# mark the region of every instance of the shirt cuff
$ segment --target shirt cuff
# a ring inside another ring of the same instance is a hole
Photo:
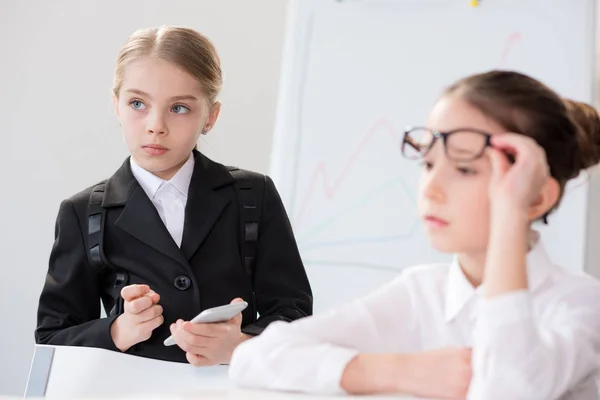
[[[481,298],[478,309],[478,321],[480,326],[492,330],[499,328],[532,318],[532,307],[530,294],[528,290],[523,289],[492,297],[493,298]]]
[[[348,363],[358,355],[360,351],[339,347],[335,347],[331,346],[321,361],[316,376],[316,388],[318,392],[330,394],[347,394],[341,387],[341,381],[343,373]]]

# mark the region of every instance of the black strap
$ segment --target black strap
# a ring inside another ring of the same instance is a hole
[[[250,303],[253,317],[253,322],[257,322],[257,316],[258,312],[254,281],[254,273],[256,266],[257,247],[259,234],[259,223],[261,219],[262,203],[262,197],[260,188],[254,186],[260,181],[257,174],[234,167],[228,167],[229,171],[235,182],[234,186],[238,197],[240,220],[240,245],[241,259],[243,263],[244,269],[247,275],[252,296]],[[241,330],[244,332],[253,336],[259,334],[252,331],[252,325]],[[251,179],[254,175],[255,179]]]
[[[251,182],[249,173],[236,167],[229,167],[230,173],[234,179],[240,208],[240,218],[241,256],[245,271],[254,286],[254,273],[256,262],[256,251],[259,233],[259,223],[261,216],[262,207],[257,200],[253,186]]]
[[[104,228],[106,216],[106,210],[102,205],[105,188],[105,181],[94,187],[90,195],[88,205],[88,258],[92,267],[99,276],[104,276],[106,272],[114,272],[108,275],[108,282],[101,282],[110,287],[106,288],[111,291],[114,304],[110,311],[107,312],[109,316],[121,314],[123,311],[124,302],[120,295],[121,289],[128,284],[129,279],[129,275],[126,271],[109,268],[104,252],[103,239]]]
[[[88,210],[88,253],[89,261],[95,271],[99,273],[104,271],[106,264],[104,261],[103,246],[103,233],[105,220],[106,210],[102,205],[105,187],[105,182],[102,182],[94,187],[89,197]]]

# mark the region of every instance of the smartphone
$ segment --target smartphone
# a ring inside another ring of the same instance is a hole
[[[238,303],[230,304],[216,307],[204,310],[190,321],[193,323],[213,323],[224,322],[234,317],[248,307],[248,302],[240,302]],[[172,336],[169,336],[164,342],[164,346],[171,346],[176,344]]]

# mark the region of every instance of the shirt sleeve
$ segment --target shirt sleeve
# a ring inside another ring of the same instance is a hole
[[[598,361],[600,357],[600,286],[591,284],[562,295],[560,300],[553,302],[548,313],[541,316],[534,316],[531,292],[524,290],[516,291],[488,299],[482,299],[479,307],[474,339],[473,360],[473,374],[468,400],[523,399],[557,399],[579,386],[598,372]]]
[[[335,310],[289,323],[281,322],[274,322],[259,336],[241,344],[234,352],[229,369],[231,378],[238,386],[275,390],[286,390],[324,394],[343,394],[340,384],[343,372],[347,364],[361,352],[381,352],[400,351],[414,347],[414,342],[418,337],[412,303],[403,276],[369,295]]]

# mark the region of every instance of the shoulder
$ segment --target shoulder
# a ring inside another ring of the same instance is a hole
[[[196,155],[195,161],[199,166],[199,170],[202,171],[202,179],[207,179],[212,182],[212,187],[218,187],[228,183],[239,182],[255,185],[263,185],[271,179],[268,176],[248,169],[241,168],[235,165],[225,165],[211,159],[202,153],[198,152]]]
[[[550,275],[548,280],[542,288],[547,296],[564,303],[587,304],[596,308],[600,313],[600,308],[596,306],[600,303],[600,281],[586,272],[582,271],[569,270],[556,265],[552,265]]]
[[[71,209],[75,211],[80,219],[87,215],[88,204],[89,202],[90,196],[93,191],[97,186],[106,182],[106,180],[103,180],[81,190],[62,200],[60,206],[61,214]]]
[[[446,289],[451,263],[436,263],[434,264],[425,264],[409,267],[400,271],[398,276],[380,288],[379,291],[384,292],[406,292],[412,297],[420,298],[427,294],[430,295],[433,293],[444,293]]]
[[[229,172],[235,181],[241,181],[246,182],[263,185],[270,179],[268,176],[251,170],[244,169],[234,166],[224,166]]]
[[[103,180],[81,190],[70,196],[64,200],[72,203],[77,209],[81,206],[87,207],[90,197],[90,196],[94,189],[100,185],[104,185],[107,180]]]

